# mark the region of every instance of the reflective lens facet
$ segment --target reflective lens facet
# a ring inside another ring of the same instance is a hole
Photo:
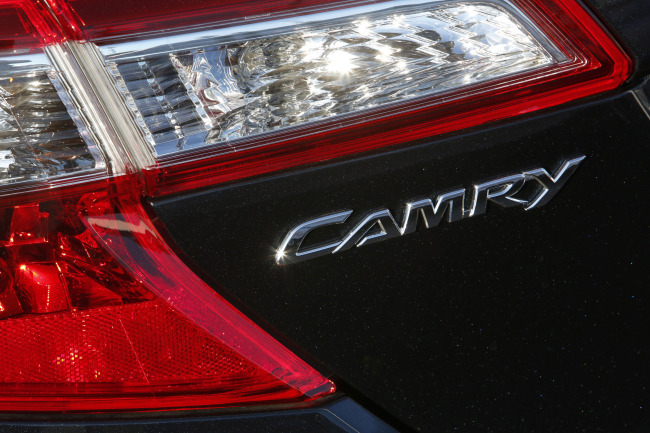
[[[159,155],[190,148],[223,142],[405,100],[455,90],[481,82],[544,67],[563,60],[562,55],[526,20],[504,4],[439,2],[407,8],[390,8],[379,13],[354,15],[339,19],[259,32],[256,37],[239,38],[221,43],[222,37],[196,47],[160,55],[139,55],[129,51],[126,56],[109,56],[109,65],[148,139]]]

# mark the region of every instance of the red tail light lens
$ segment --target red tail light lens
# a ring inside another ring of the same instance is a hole
[[[172,1],[160,0],[123,1],[118,9],[113,0],[49,0],[48,2],[59,16],[63,17],[64,23],[73,24],[67,28],[72,38],[106,42],[114,40],[139,39],[147,35],[154,36],[160,32],[184,32],[205,27],[214,23],[238,23],[244,20],[248,21],[263,20],[269,16],[294,15],[298,12],[320,10],[330,10],[351,5],[350,0],[302,0],[298,3],[294,0],[227,0],[212,1],[198,0]],[[356,4],[371,3],[371,0],[356,1]]]
[[[83,192],[33,204],[23,204],[2,208],[0,223],[5,230],[0,241],[0,338],[4,348],[0,354],[0,410],[77,411],[209,407],[304,401],[332,392],[333,384],[297,358],[242,315],[191,272],[164,243],[139,203],[129,180],[116,180],[99,183]]]
[[[41,2],[26,0],[0,0],[0,21],[3,27],[0,33],[0,52],[11,54],[25,54],[39,50],[42,46],[62,42],[61,31],[56,28],[55,20],[46,13],[46,6]]]

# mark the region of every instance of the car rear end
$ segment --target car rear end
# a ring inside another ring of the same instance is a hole
[[[648,376],[647,300],[646,144],[650,131],[650,16],[643,3],[563,0],[219,1],[0,0],[0,253],[0,425],[7,432],[256,431],[367,432],[479,430],[644,430]]]

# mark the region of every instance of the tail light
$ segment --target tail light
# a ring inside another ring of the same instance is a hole
[[[100,110],[89,106],[102,104],[89,93],[81,72],[68,68],[73,62],[47,12],[25,2],[0,2],[0,14],[11,22],[11,33],[3,39],[4,56],[0,61],[0,137],[2,198],[0,204],[0,342],[0,411],[92,411],[231,406],[236,405],[306,401],[333,392],[333,384],[294,355],[231,306],[188,269],[168,247],[145,212],[140,200],[142,188],[127,155],[115,146],[121,138]],[[52,39],[60,44],[47,45]]]
[[[134,133],[140,136],[137,164],[144,172],[148,195],[167,194],[420,139],[538,110],[618,87],[631,72],[631,62],[601,26],[576,0],[404,1],[305,1],[295,5],[257,0],[216,2],[207,8],[198,2],[140,1],[132,18],[124,20],[109,1],[74,0],[57,5],[61,21],[73,23],[67,30],[69,37],[93,42],[81,51],[111,76],[103,76],[95,86],[103,89],[112,86],[137,120]],[[89,55],[89,46],[98,48]]]
[[[0,409],[50,411],[142,410],[305,401],[334,391],[331,383],[266,334],[230,305],[190,271],[167,246],[143,210],[132,180],[127,177],[86,184],[84,189],[52,199],[3,207],[1,221],[6,230],[0,241],[3,256],[0,260],[0,335],[4,348],[0,354]]]
[[[573,0],[468,0],[356,2],[306,0],[294,9],[292,2],[252,0],[215,2],[146,0],[116,6],[111,0],[0,0],[0,17],[7,23],[0,36],[0,337],[0,410],[55,411],[143,410],[307,401],[334,392],[333,384],[260,329],[196,276],[170,249],[148,215],[142,197],[167,194],[419,139],[540,109],[617,88],[632,69],[629,59],[584,9]]]

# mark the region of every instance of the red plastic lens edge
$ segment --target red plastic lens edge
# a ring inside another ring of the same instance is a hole
[[[187,32],[216,24],[223,26],[266,19],[271,16],[293,15],[297,13],[331,10],[346,6],[373,3],[377,0],[302,0],[298,2],[292,0],[120,0],[120,7],[115,7],[115,0],[47,0],[56,14],[65,25],[67,35],[73,40],[89,40],[99,45],[109,43],[115,40],[123,41],[144,38],[155,33],[180,31]]]
[[[0,22],[3,26],[0,30],[0,52],[12,54],[18,52],[25,54],[36,50],[47,45],[63,42],[64,38],[56,23],[47,10],[45,4],[39,0],[0,0]]]

